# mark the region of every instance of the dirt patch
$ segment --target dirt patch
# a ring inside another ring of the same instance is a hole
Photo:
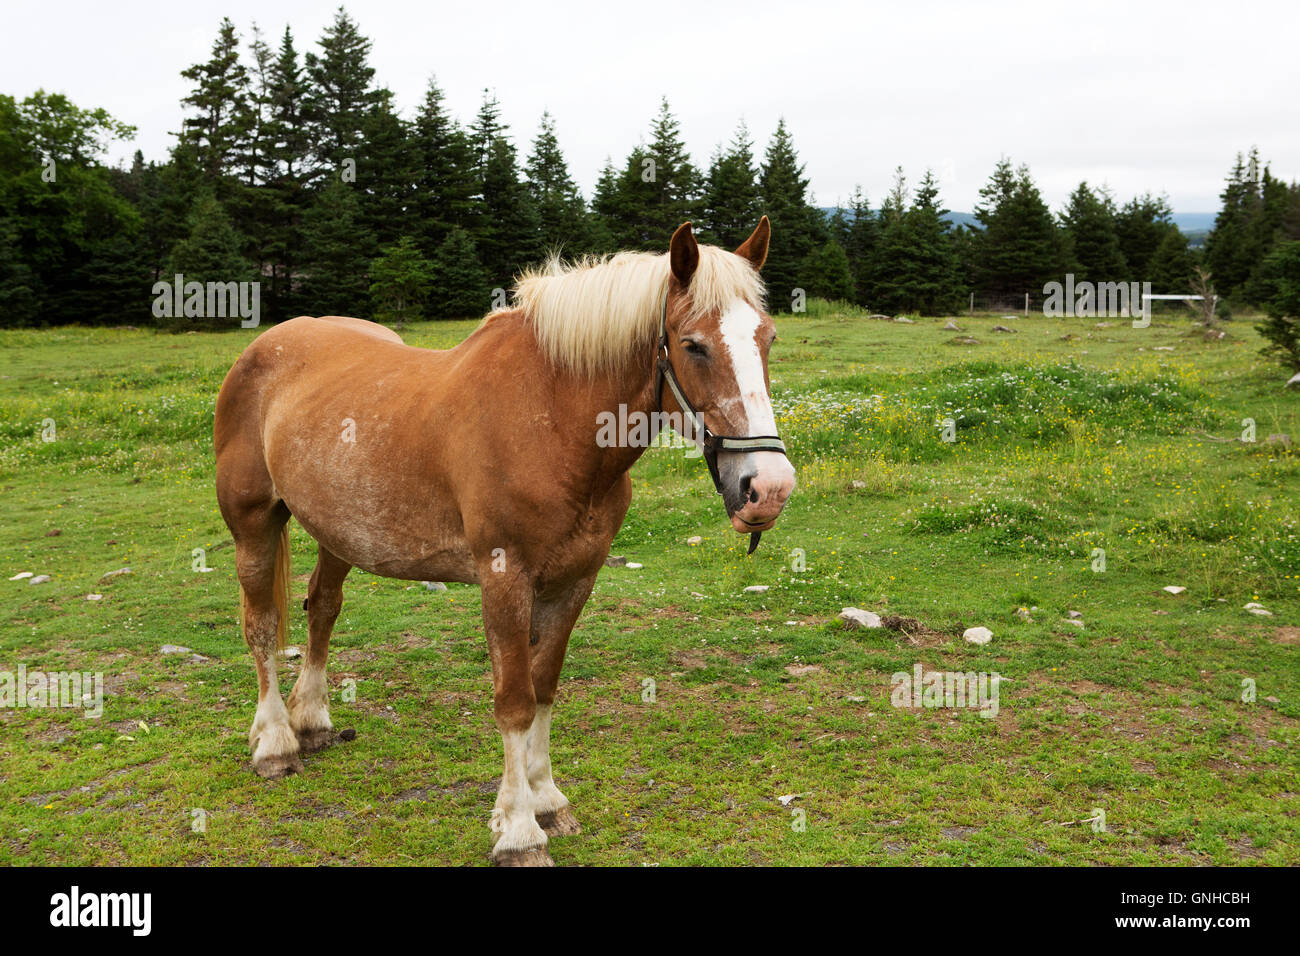
[[[948,636],[929,627],[917,619],[899,615],[887,615],[881,618],[881,623],[884,628],[898,633],[904,636],[910,644],[917,646],[927,646],[948,641]]]
[[[784,669],[786,673],[794,677],[800,677],[815,673],[822,672],[823,668],[817,665],[803,664],[793,665],[787,665]]]
[[[1276,629],[1273,639],[1274,643],[1286,645],[1295,645],[1300,644],[1300,627],[1280,627]]]

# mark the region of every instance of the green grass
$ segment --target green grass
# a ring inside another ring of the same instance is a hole
[[[1279,431],[1300,439],[1300,398],[1265,360],[1247,321],[1212,343],[1177,316],[1143,329],[1082,319],[959,317],[964,333],[943,332],[944,319],[890,324],[821,303],[807,316],[782,316],[771,371],[778,416],[801,482],[781,521],[752,558],[727,523],[700,460],[653,448],[634,469],[634,504],[613,549],[645,567],[605,569],[571,642],[553,733],[556,773],[586,831],[550,845],[559,864],[1300,864],[1300,666],[1300,454],[1265,438]],[[0,669],[102,671],[109,691],[99,720],[68,710],[0,708],[0,864],[484,863],[500,755],[477,589],[452,584],[446,594],[354,571],[331,647],[333,723],[358,735],[306,759],[306,773],[270,784],[252,775],[245,743],[256,697],[254,670],[237,628],[233,553],[212,492],[211,415],[221,379],[252,333],[165,335],[141,330],[0,331]],[[891,707],[891,674],[927,670],[997,672],[1004,677],[996,719],[971,710]],[[836,616],[848,604],[904,618],[902,629],[843,631]],[[445,348],[472,330],[474,323],[417,324],[403,333],[412,344]],[[292,526],[296,599],[315,560],[309,539]],[[984,648],[960,638],[974,624],[995,632]],[[1258,442],[1212,441],[1241,435],[1245,417],[1255,420]],[[54,577],[42,586],[6,580],[21,570]],[[191,550],[203,547],[213,574],[193,573]],[[188,646],[207,660],[158,653],[166,643]],[[305,641],[305,615],[294,613],[291,642]],[[206,812],[206,833],[191,832],[194,809]],[[41,441],[43,420],[54,419],[56,441]],[[1244,679],[1255,681],[1256,701],[1242,702]],[[126,566],[134,573],[100,583],[103,573]],[[1105,810],[1104,833],[1083,821]],[[1245,612],[1257,600],[1275,616]]]

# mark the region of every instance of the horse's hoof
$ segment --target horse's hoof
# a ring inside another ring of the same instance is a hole
[[[577,835],[582,832],[582,827],[572,812],[570,807],[566,805],[555,811],[535,814],[537,822],[549,837]]]
[[[491,861],[494,865],[502,867],[555,867],[554,862],[545,846],[526,849],[503,851],[492,856]]]
[[[330,745],[334,738],[333,728],[314,728],[316,729],[297,731],[296,734],[301,754],[310,754],[318,751]]]
[[[260,777],[266,779],[279,779],[294,773],[302,772],[304,768],[300,760],[296,754],[277,756],[268,756],[254,762],[254,768]]]

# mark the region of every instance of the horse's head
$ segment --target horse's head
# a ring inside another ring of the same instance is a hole
[[[688,418],[690,409],[681,407],[683,399],[698,412],[709,435],[693,435],[697,440],[706,439],[706,454],[733,526],[741,534],[770,530],[794,488],[796,475],[780,444],[769,394],[768,353],[776,335],[771,317],[763,310],[757,273],[765,261],[771,230],[765,216],[751,236],[732,253],[705,246],[706,263],[688,222],[677,229],[670,242],[670,277],[659,356],[667,383],[660,382],[665,410],[674,405]]]

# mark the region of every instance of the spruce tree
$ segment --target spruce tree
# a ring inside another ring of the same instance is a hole
[[[848,224],[848,232],[843,244],[849,261],[854,285],[853,303],[865,306],[869,300],[873,279],[873,267],[878,236],[878,224],[866,196],[859,185],[855,190],[850,203],[851,220]]]
[[[1256,328],[1267,343],[1261,354],[1275,358],[1292,371],[1300,371],[1300,241],[1284,241],[1278,243],[1263,260],[1252,283],[1253,297],[1263,304],[1267,319]]]
[[[382,245],[393,242],[405,231],[407,211],[414,202],[414,183],[417,171],[406,124],[396,112],[391,91],[382,87],[372,92],[372,102],[362,119],[362,131],[365,147],[357,156],[356,185],[359,189],[363,223]]]
[[[423,256],[416,241],[411,237],[402,237],[397,243],[382,250],[380,256],[371,262],[369,270],[371,284],[369,290],[378,320],[403,323],[420,318],[424,313],[427,300],[437,279],[434,265]]]
[[[269,68],[269,102],[266,126],[266,196],[268,204],[263,250],[268,261],[271,280],[266,300],[268,312],[274,320],[289,318],[304,310],[294,280],[302,255],[302,218],[313,198],[308,186],[311,176],[311,165],[308,159],[310,136],[307,113],[310,97],[309,82],[300,63],[290,29],[286,27],[275,57]]]
[[[1131,200],[1120,209],[1115,217],[1116,233],[1120,248],[1130,274],[1130,281],[1152,281],[1151,269],[1154,257],[1166,235],[1173,227],[1172,212],[1166,197],[1154,197],[1149,193]]]
[[[774,303],[789,302],[794,290],[804,286],[798,269],[810,251],[824,239],[824,227],[820,213],[807,202],[808,183],[785,121],[781,118],[766,150],[759,180],[764,212],[771,222],[772,236],[768,257],[763,272]]]
[[[181,75],[196,85],[181,102],[195,112],[183,120],[180,143],[193,149],[200,169],[210,188],[222,192],[219,185],[224,175],[235,173],[237,160],[250,132],[249,84],[247,72],[239,57],[239,38],[233,23],[227,18],[223,18],[208,61],[182,70]]]
[[[189,234],[175,245],[171,251],[166,278],[181,274],[184,282],[214,283],[249,282],[259,280],[255,264],[246,257],[247,238],[238,231],[221,202],[211,193],[204,193],[199,197],[191,214]],[[204,328],[219,329],[234,327],[238,323],[234,318],[208,315],[198,318],[173,315],[160,321],[167,327],[174,329]]]
[[[1222,204],[1213,228],[1206,239],[1204,253],[1206,265],[1213,275],[1221,296],[1232,297],[1243,291],[1261,252],[1257,244],[1258,235],[1253,226],[1260,204],[1260,176],[1257,150],[1252,149],[1246,158],[1239,153],[1221,196]]]
[[[432,262],[431,277],[431,291],[428,298],[428,311],[432,318],[473,318],[483,315],[491,305],[490,288],[487,276],[480,264],[473,240],[467,231],[455,225],[440,245]]]
[[[1143,281],[1151,281],[1155,294],[1174,294],[1189,291],[1194,262],[1185,235],[1175,226],[1171,224],[1164,234],[1145,272]]]
[[[1119,244],[1114,205],[1108,194],[1094,192],[1085,181],[1071,195],[1066,209],[1061,217],[1062,226],[1069,239],[1076,282],[1085,281],[1096,283],[1129,281],[1128,268]]]
[[[833,238],[810,252],[800,266],[800,274],[806,285],[806,294],[829,300],[851,302],[855,294],[854,280],[848,257],[840,243]]]
[[[372,86],[374,70],[369,64],[371,41],[363,36],[344,8],[340,7],[319,41],[322,54],[306,53],[305,68],[309,80],[308,95],[304,108],[310,131],[318,173],[322,176],[338,176],[349,168],[348,161],[357,164],[368,146],[365,141],[366,118],[378,101]]]
[[[472,128],[472,146],[481,157],[470,233],[478,252],[478,256],[491,288],[509,288],[515,275],[520,269],[541,259],[543,253],[538,212],[527,185],[521,181],[515,148],[508,138],[508,129],[499,119],[499,107],[491,94],[485,94],[484,104]]]
[[[1066,265],[1058,228],[1026,165],[1013,170],[1010,160],[1004,157],[997,165],[989,181],[980,191],[981,201],[975,208],[975,215],[982,228],[974,238],[974,288],[998,296],[1018,296],[1027,292],[1038,294],[1046,282],[1062,279]]]
[[[305,274],[301,298],[305,311],[313,315],[348,315],[366,317],[370,308],[368,266],[375,255],[376,245],[374,238],[363,226],[361,205],[353,186],[336,179],[327,183],[304,214],[302,263]]]
[[[646,210],[648,231],[655,248],[666,250],[672,233],[684,222],[692,219],[699,187],[699,174],[691,162],[681,137],[679,123],[672,113],[667,98],[662,98],[659,112],[651,125],[651,138],[645,155],[652,163],[648,170],[652,176],[645,185],[649,187],[650,201]]]
[[[752,143],[746,124],[740,122],[731,141],[725,148],[720,147],[713,157],[706,175],[699,204],[700,239],[733,250],[747,239],[762,215],[762,198],[758,183],[758,172],[754,163]]]
[[[573,253],[586,252],[589,247],[586,204],[570,175],[555,133],[555,121],[549,112],[545,112],[525,166],[528,189],[538,214],[540,239],[545,253],[556,252],[566,249]]]
[[[477,182],[472,150],[467,134],[447,111],[444,104],[444,94],[432,77],[411,129],[411,143],[416,163],[413,209],[416,219],[417,237],[426,256],[432,257],[454,227],[469,225],[473,213]]]

